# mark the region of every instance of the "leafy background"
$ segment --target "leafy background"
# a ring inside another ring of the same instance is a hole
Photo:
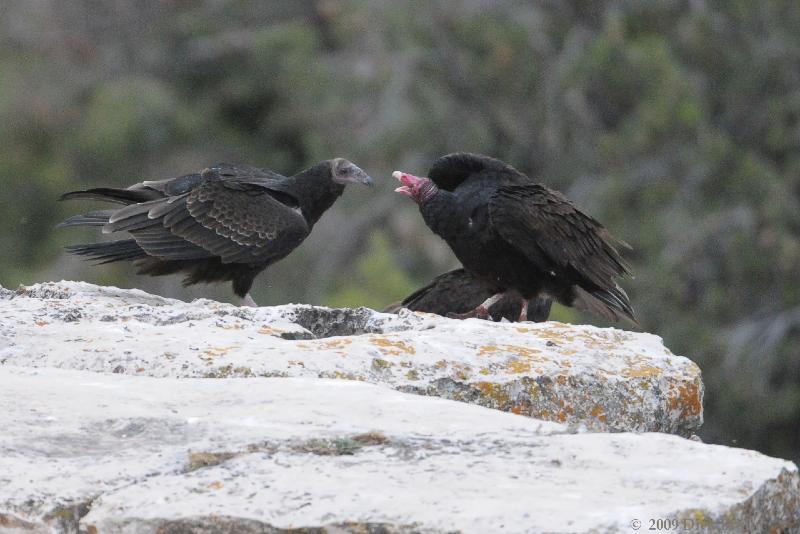
[[[95,268],[63,254],[62,245],[95,237],[88,233],[53,230],[56,223],[81,207],[56,203],[58,193],[91,185],[116,185],[175,176],[219,161],[246,162],[291,174],[321,159],[347,156],[379,180],[376,190],[351,187],[296,252],[258,278],[253,296],[262,304],[297,302],[384,307],[457,263],[447,247],[426,229],[412,203],[393,193],[392,169],[423,173],[435,158],[451,151],[474,151],[496,156],[565,193],[636,248],[630,256],[637,278],[626,283],[645,330],[661,335],[672,351],[689,356],[701,365],[706,384],[704,440],[753,448],[774,455],[800,460],[800,31],[800,4],[795,0],[538,1],[354,2],[344,0],[247,2],[216,0],[4,0],[0,9],[0,284],[10,286],[64,278],[133,287],[184,299],[206,296],[232,301],[228,287],[180,288],[179,280],[136,277],[128,265]],[[563,321],[596,321],[559,307],[552,316]]]

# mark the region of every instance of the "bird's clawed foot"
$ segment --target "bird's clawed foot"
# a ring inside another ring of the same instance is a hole
[[[447,315],[448,318],[462,320],[471,318],[486,319],[491,319],[488,309],[482,305],[480,305],[472,310],[465,313],[459,313],[449,312]]]
[[[461,319],[475,318],[482,319],[491,319],[489,312],[489,308],[504,297],[504,293],[498,293],[488,298],[474,309],[468,312],[460,314],[452,313],[448,313],[448,318]]]
[[[258,305],[257,304],[249,293],[247,293],[242,299],[241,305],[243,306],[250,307],[258,307]]]

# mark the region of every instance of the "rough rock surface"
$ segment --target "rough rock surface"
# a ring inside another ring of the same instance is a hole
[[[7,532],[196,532],[261,533],[293,528],[339,532],[629,532],[635,519],[647,530],[651,519],[674,520],[692,532],[763,532],[792,526],[800,508],[800,489],[795,465],[750,451],[707,445],[668,434],[570,433],[566,426],[436,398],[407,394],[360,382],[306,378],[190,379],[181,380],[7,366],[0,368],[0,427],[0,530]]]
[[[795,464],[749,451],[705,444],[664,433],[595,432],[608,430],[692,433],[702,422],[700,370],[686,358],[672,355],[654,335],[555,323],[513,324],[450,320],[423,314],[384,315],[367,309],[341,310],[293,305],[251,310],[204,300],[185,303],[134,291],[61,281],[0,293],[0,533],[42,532],[91,533],[463,532],[628,532],[651,529],[690,532],[800,532],[800,478]]]
[[[292,305],[251,309],[205,300],[186,303],[145,293],[73,282],[39,284],[0,294],[0,365],[62,368],[158,377],[310,377],[354,379],[386,385],[402,391],[439,396],[598,431],[657,431],[689,436],[702,424],[702,385],[699,368],[689,359],[671,354],[656,335],[551,322],[503,324],[477,320],[457,321],[426,314],[383,314],[365,308],[340,310],[302,305]]]

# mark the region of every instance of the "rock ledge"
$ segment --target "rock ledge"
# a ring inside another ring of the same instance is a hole
[[[570,433],[566,426],[442,399],[406,394],[362,382],[305,378],[175,379],[100,374],[82,371],[0,367],[0,405],[13,408],[0,414],[0,425],[7,430],[0,439],[0,532],[105,532],[148,533],[181,532],[247,533],[302,532],[495,532],[501,525],[504,532],[629,532],[632,520],[673,519],[691,522],[697,532],[763,532],[793,524],[800,508],[800,481],[795,465],[748,451],[704,444],[663,433]]]
[[[73,282],[37,284],[0,297],[0,348],[0,361],[6,365],[76,369],[156,377],[307,377],[352,379],[385,385],[403,391],[447,398],[599,431],[657,431],[689,436],[701,426],[703,389],[699,367],[686,358],[673,355],[655,335],[551,322],[503,324],[477,320],[460,321],[404,311],[397,315],[380,313],[367,309],[332,309],[299,304],[251,309],[205,300],[186,303],[144,293]]]
[[[455,321],[425,314],[383,314],[367,309],[333,309],[300,305],[247,309],[204,300],[186,303],[128,290],[62,281],[0,292],[0,447],[0,533],[337,533],[630,532],[668,525],[670,530],[689,532],[800,532],[800,477],[794,464],[750,451],[706,444],[683,438],[702,424],[702,384],[696,364],[665,349],[659,338],[646,334],[555,323],[499,324],[476,320]]]

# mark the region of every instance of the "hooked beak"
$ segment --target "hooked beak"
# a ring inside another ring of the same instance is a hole
[[[415,176],[401,171],[393,171],[392,176],[404,185],[393,190],[396,192],[408,196],[413,197],[415,187],[419,186],[424,180],[424,179]]]
[[[370,176],[360,168],[356,167],[356,171],[351,180],[355,183],[360,183],[367,186],[372,187],[374,182],[372,177]]]
[[[340,174],[338,173],[333,175],[333,181],[342,184],[354,183],[363,184],[369,186],[373,186],[373,178],[357,166],[348,161],[344,161],[343,169],[345,172]]]

